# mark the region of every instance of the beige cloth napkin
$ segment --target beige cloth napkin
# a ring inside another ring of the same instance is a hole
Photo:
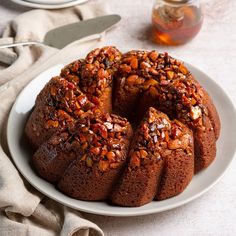
[[[79,53],[82,49],[88,51],[98,45],[96,40],[86,42],[81,45],[81,42],[75,42],[60,51],[54,48],[44,46],[18,47],[14,49],[4,49],[0,50],[0,130],[1,134],[0,151],[0,235],[26,235],[33,236],[42,235],[46,236],[51,235],[75,235],[79,236],[96,235],[103,235],[102,230],[95,224],[83,218],[79,212],[71,209],[45,197],[28,184],[19,173],[12,162],[8,150],[6,140],[6,127],[8,115],[11,107],[22,88],[31,80],[35,78],[38,74],[51,66],[62,62],[67,63],[78,57]],[[41,41],[48,30],[58,26],[105,14],[104,7],[96,4],[89,4],[72,8],[52,11],[42,10],[32,10],[21,15],[11,22],[9,24],[3,34],[3,38],[0,38],[0,43],[14,42],[32,40],[37,40]]]

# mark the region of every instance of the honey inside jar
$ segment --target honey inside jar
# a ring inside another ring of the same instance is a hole
[[[178,45],[183,44],[189,41],[196,36],[200,29],[203,21],[203,17],[200,6],[197,6],[189,4],[181,4],[166,4],[158,5],[154,6],[152,14],[152,19],[153,29],[152,36],[154,41],[160,44],[171,45]]]

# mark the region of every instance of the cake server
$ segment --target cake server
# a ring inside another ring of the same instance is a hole
[[[116,15],[107,15],[85,20],[75,23],[70,24],[53,29],[47,32],[44,38],[43,42],[32,41],[12,43],[13,44],[4,44],[0,45],[0,49],[5,48],[19,46],[38,44],[46,45],[54,47],[60,49],[64,47],[70,43],[74,41],[94,35],[94,38],[100,38],[102,33],[108,30],[113,26],[118,23],[121,19],[120,15]],[[88,38],[91,39],[91,37]]]

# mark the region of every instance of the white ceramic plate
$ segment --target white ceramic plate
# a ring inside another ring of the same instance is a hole
[[[7,130],[9,148],[13,159],[17,167],[24,177],[37,189],[49,197],[67,206],[86,212],[103,215],[118,216],[133,216],[142,215],[160,212],[180,206],[189,202],[197,198],[208,190],[220,179],[232,160],[235,152],[236,114],[234,107],[225,92],[211,79],[205,74],[193,66],[186,64],[190,70],[211,95],[214,101],[221,118],[222,128],[220,138],[217,144],[217,155],[216,159],[210,167],[196,175],[194,177],[187,189],[181,194],[175,197],[162,201],[154,201],[141,207],[134,208],[113,206],[103,202],[92,202],[76,200],[69,197],[58,191],[54,186],[37,176],[30,165],[31,154],[29,148],[22,139],[23,131],[27,117],[34,104],[36,96],[51,77],[58,74],[63,65],[58,65],[45,71],[28,84],[18,97],[10,113]]]
[[[11,0],[11,1],[21,5],[33,8],[50,9],[57,9],[70,7],[87,2],[89,0],[73,0],[69,1],[67,0],[66,2],[64,1],[63,3],[55,4],[37,3],[36,0],[34,2],[29,0],[30,1],[20,0]],[[45,0],[44,2],[46,2]],[[52,2],[51,0],[50,2]]]
[[[74,1],[76,0],[21,0],[24,1],[34,3],[42,4],[51,5],[56,5],[65,3]]]

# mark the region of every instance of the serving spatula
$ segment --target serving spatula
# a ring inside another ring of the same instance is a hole
[[[120,21],[121,17],[118,15],[106,15],[82,21],[75,23],[70,24],[56,28],[47,32],[44,38],[43,42],[32,41],[24,42],[20,42],[8,44],[4,44],[0,45],[0,49],[3,48],[13,47],[23,45],[21,46],[28,45],[39,44],[51,46],[60,49],[64,47],[70,43],[74,41],[94,35],[94,38],[99,38],[103,32],[110,29],[113,26]]]

